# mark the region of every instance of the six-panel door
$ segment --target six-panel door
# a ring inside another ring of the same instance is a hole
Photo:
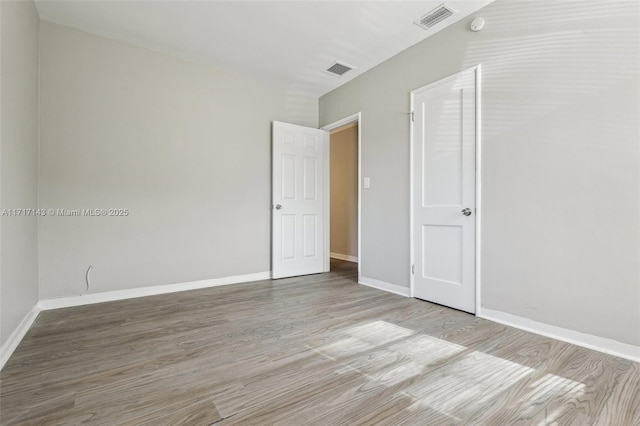
[[[324,272],[324,236],[326,201],[325,174],[326,160],[326,131],[280,122],[273,122],[272,168],[272,278],[280,278]]]

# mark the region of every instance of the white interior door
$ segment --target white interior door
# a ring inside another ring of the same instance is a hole
[[[328,131],[279,122],[273,122],[272,147],[272,277],[278,278],[319,273],[325,270],[326,240],[326,214],[327,210],[326,177]]]
[[[413,279],[413,293],[415,297],[469,312],[475,313],[475,242],[476,210],[475,181],[476,119],[476,69],[472,69],[412,92],[413,115],[412,130],[412,165],[413,169],[412,184],[412,218],[414,272]]]

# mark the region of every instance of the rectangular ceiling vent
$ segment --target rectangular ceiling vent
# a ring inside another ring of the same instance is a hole
[[[453,15],[456,11],[446,5],[442,4],[413,23],[427,30],[446,19]]]
[[[354,68],[343,63],[336,62],[336,63],[327,69],[326,72],[335,76],[339,77],[346,73],[347,72],[353,69]]]

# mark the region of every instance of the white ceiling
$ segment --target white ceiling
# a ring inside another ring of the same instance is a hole
[[[163,1],[138,0],[134,1],[48,0],[35,0],[42,19],[191,60],[247,75],[285,87],[291,92],[303,95],[319,96],[326,93],[447,26],[471,14],[495,0],[368,1],[187,1],[183,0]],[[412,23],[444,2],[459,12],[427,31]],[[356,68],[339,78],[322,72],[337,61],[343,62]]]

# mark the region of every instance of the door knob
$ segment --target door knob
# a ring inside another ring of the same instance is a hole
[[[282,206],[280,204],[276,204],[275,207],[276,210],[278,210],[282,209]]]
[[[472,214],[472,210],[469,208],[465,208],[461,211],[462,213],[462,214],[466,216],[470,216]]]

